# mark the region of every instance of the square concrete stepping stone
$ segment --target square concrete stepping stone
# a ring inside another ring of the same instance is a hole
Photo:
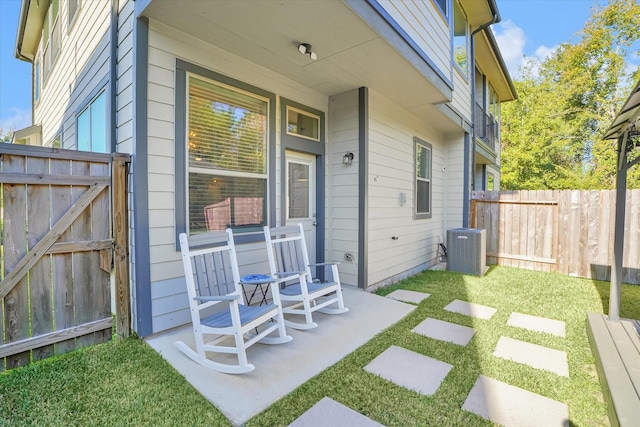
[[[533,331],[546,333],[565,338],[565,322],[557,320],[513,312],[510,316],[506,325],[522,328]]]
[[[495,423],[508,427],[534,427],[569,426],[569,420],[568,405],[514,386],[481,375],[475,383],[463,405],[462,409],[476,414]]]
[[[418,304],[423,300],[429,297],[431,294],[416,291],[406,290],[399,289],[387,295],[388,298],[391,298],[396,300]]]
[[[454,300],[443,309],[445,310],[478,318],[488,320],[496,313],[497,309],[490,307],[460,300]]]
[[[315,427],[338,426],[369,427],[383,427],[383,425],[333,400],[326,396],[289,425],[292,427]]]
[[[397,346],[391,346],[363,368],[366,370],[396,384],[417,392],[424,395],[431,395],[435,393],[446,376],[452,368],[452,365],[414,352]]]
[[[473,328],[431,318],[427,318],[411,331],[431,338],[456,344],[463,346],[466,346],[477,331]]]
[[[502,336],[499,340],[493,354],[494,356],[524,364],[539,369],[550,371],[565,377],[569,377],[569,373],[566,352]]]

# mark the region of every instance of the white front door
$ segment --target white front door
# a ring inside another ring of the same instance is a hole
[[[305,233],[305,238],[310,261],[312,263],[316,263],[316,185],[315,181],[316,173],[316,156],[305,154],[287,150],[285,154],[286,158],[285,178],[286,186],[286,202],[285,223],[287,226],[302,223]]]

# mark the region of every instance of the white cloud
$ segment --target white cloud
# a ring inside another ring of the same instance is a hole
[[[524,62],[524,48],[526,41],[525,31],[510,20],[505,20],[492,27],[497,42],[506,65],[511,75],[516,77],[518,69]]]
[[[560,45],[555,45],[551,47],[546,47],[548,46],[540,45],[536,50],[534,55],[537,60],[543,61],[554,54],[558,49]]]
[[[511,20],[506,20],[492,27],[497,42],[506,65],[512,77],[515,78],[519,77],[519,69],[525,65],[529,67],[535,76],[540,63],[555,53],[560,45],[555,45],[550,47],[542,45],[537,47],[532,56],[527,56],[524,51],[527,40],[526,34],[523,29],[519,27]]]
[[[0,118],[0,131],[5,133],[11,130],[15,131],[27,127],[31,125],[31,111],[21,109],[13,107],[8,109],[9,115]]]

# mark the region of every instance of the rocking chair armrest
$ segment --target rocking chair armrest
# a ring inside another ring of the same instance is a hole
[[[309,267],[322,266],[329,266],[338,265],[341,263],[339,262],[325,262],[323,263],[319,263],[309,264]]]
[[[201,297],[195,297],[194,300],[199,301],[205,302],[208,301],[232,301],[240,299],[240,295],[236,294],[234,295],[213,296]]]

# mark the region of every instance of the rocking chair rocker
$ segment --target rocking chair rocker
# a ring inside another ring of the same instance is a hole
[[[257,342],[268,344],[279,344],[291,341],[293,337],[286,335],[277,284],[272,287],[273,303],[261,306],[250,306],[245,304],[241,287],[235,247],[231,230],[227,228],[226,232],[214,232],[188,237],[184,232],[179,236],[195,339],[195,351],[182,341],[176,341],[176,346],[191,359],[204,366],[224,373],[237,374],[249,372],[256,368],[248,362],[245,349]],[[206,352],[211,352],[236,354],[238,358],[238,365],[213,361],[206,357]],[[220,336],[210,342],[204,342],[203,335],[215,335]],[[234,345],[219,345],[222,340],[234,340]],[[257,328],[273,319],[259,333]],[[278,283],[280,279],[274,279],[272,283]],[[275,336],[268,336],[275,332]]]

